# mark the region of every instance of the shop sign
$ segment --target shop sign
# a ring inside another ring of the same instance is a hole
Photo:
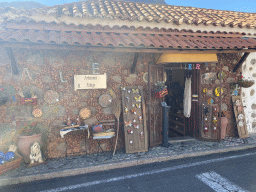
[[[103,75],[75,75],[74,78],[74,84],[75,92],[78,89],[106,89],[107,87],[107,76],[105,72]]]

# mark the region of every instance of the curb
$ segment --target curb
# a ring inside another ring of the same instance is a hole
[[[225,148],[218,149],[214,149],[206,151],[196,152],[188,154],[172,155],[166,155],[158,157],[144,158],[141,159],[122,162],[106,164],[83,168],[79,168],[71,170],[68,170],[57,172],[42,174],[18,177],[13,177],[4,179],[0,179],[0,186],[4,186],[17,184],[35,181],[44,180],[55,178],[63,177],[72,176],[89,173],[103,171],[107,171],[113,169],[123,168],[128,167],[135,166],[152,163],[159,162],[167,161],[177,159],[200,156],[208,155],[216,153],[224,153],[232,151],[236,151],[248,149],[256,147],[256,144],[246,144],[248,145],[240,146],[236,146]]]

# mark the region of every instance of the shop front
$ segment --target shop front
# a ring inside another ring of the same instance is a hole
[[[18,138],[24,131],[28,122],[30,128],[34,130],[37,124],[41,125],[43,153],[47,158],[57,158],[70,155],[98,153],[102,151],[125,148],[127,153],[145,152],[149,148],[162,143],[162,124],[163,116],[161,102],[165,101],[170,108],[168,115],[168,134],[170,138],[175,137],[188,136],[199,139],[219,141],[226,136],[236,136],[247,137],[245,126],[238,126],[238,115],[242,113],[241,106],[235,108],[240,113],[234,113],[234,102],[238,100],[240,89],[236,86],[241,70],[240,65],[245,56],[251,52],[255,52],[256,40],[252,38],[243,38],[242,34],[206,32],[194,32],[190,30],[178,30],[176,24],[170,24],[174,29],[167,26],[158,28],[156,23],[152,23],[152,28],[148,27],[148,21],[130,21],[129,25],[120,24],[120,20],[106,17],[104,11],[101,22],[95,13],[95,19],[87,15],[87,8],[114,3],[106,1],[100,1],[95,4],[89,1],[68,5],[73,14],[65,14],[67,9],[63,6],[46,8],[37,12],[33,12],[25,17],[16,15],[22,19],[17,21],[9,20],[4,22],[0,35],[1,60],[0,65],[1,100],[0,105],[1,114],[0,118],[1,128],[5,133],[1,140],[3,145],[17,142]],[[219,127],[223,124],[222,116],[229,120],[224,131]],[[83,17],[79,18],[77,14],[79,10],[83,10]],[[126,7],[126,2],[119,2],[119,7]],[[129,5],[141,7],[134,2]],[[109,21],[102,24],[102,20]],[[133,24],[140,25],[134,28]],[[124,22],[129,22],[124,18]]]

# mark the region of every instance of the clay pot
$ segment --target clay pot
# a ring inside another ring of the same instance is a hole
[[[40,143],[40,145],[42,144],[41,139],[42,133],[38,133],[40,134],[37,134],[29,136],[19,136],[19,139],[17,144],[18,146],[18,148],[23,158],[25,163],[30,163],[30,157],[29,159],[30,153],[30,148],[33,143],[36,142]]]
[[[225,139],[227,124],[228,126],[228,121],[227,117],[221,117],[221,139]]]

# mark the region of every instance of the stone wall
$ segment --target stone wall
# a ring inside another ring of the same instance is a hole
[[[202,93],[202,98],[202,102],[207,104],[207,100],[211,98],[213,99],[213,104],[215,104],[219,105],[220,101],[220,97],[215,96],[214,91],[216,87],[220,87],[220,79],[218,78],[218,74],[221,70],[225,73],[225,77],[222,81],[223,94],[222,95],[222,103],[221,110],[227,112],[227,116],[229,121],[226,132],[226,136],[230,137],[237,136],[238,136],[238,133],[233,109],[232,100],[231,96],[233,92],[232,86],[231,86],[236,80],[240,73],[239,69],[238,72],[234,73],[232,71],[235,65],[241,56],[237,54],[218,54],[218,63],[209,63],[207,68],[207,65],[202,65],[201,70],[202,75],[206,73],[212,73],[213,77],[211,78],[212,80],[206,83],[202,83],[202,86],[201,91],[203,92],[203,89],[206,88],[208,89],[208,93]],[[201,132],[204,138],[208,138],[212,137],[212,138],[216,139],[216,135],[204,135],[203,129]],[[238,91],[239,96],[240,95],[240,91]],[[220,111],[220,109],[217,110]],[[208,128],[211,129],[213,128]]]
[[[244,109],[245,114],[246,118],[247,128],[249,133],[256,133],[256,95],[255,91],[256,89],[256,85],[255,83],[252,87],[248,88],[242,88],[242,95],[243,105],[246,106]],[[250,53],[250,54],[245,61],[242,66],[242,74],[245,79],[252,80],[256,81],[256,71],[255,73],[256,65],[256,53]]]
[[[83,149],[90,153],[96,153],[96,142],[91,138],[85,142],[85,138],[88,134],[70,134],[64,139],[60,138],[59,130],[64,127],[59,126],[67,122],[67,118],[76,119],[80,110],[86,107],[91,110],[91,115],[89,119],[84,120],[84,123],[91,125],[98,124],[100,120],[113,119],[116,117],[112,114],[111,108],[103,108],[99,105],[98,100],[101,95],[106,93],[111,95],[113,99],[121,99],[120,86],[138,85],[147,86],[143,79],[143,75],[147,70],[148,63],[154,59],[153,54],[141,53],[139,56],[135,74],[131,74],[130,72],[134,57],[134,53],[93,52],[42,50],[16,49],[13,50],[18,65],[19,75],[12,74],[11,66],[8,58],[2,49],[5,56],[0,62],[0,82],[1,94],[8,98],[8,102],[0,106],[0,129],[5,131],[6,138],[4,142],[15,142],[15,130],[20,129],[21,126],[16,126],[17,122],[36,121],[42,123],[47,134],[45,142],[47,150],[47,157],[54,158],[64,156],[66,152],[79,152]],[[91,90],[80,90],[74,91],[74,75],[87,75],[92,74],[92,63],[100,63],[100,74],[107,73],[107,89]],[[32,93],[37,96],[37,105],[23,105],[20,101],[20,92],[26,93]],[[45,101],[44,95],[49,89],[57,92],[57,100],[50,104]],[[42,109],[43,115],[36,119],[32,114],[34,108]],[[124,140],[122,128],[120,128],[121,131],[117,148],[124,147]],[[107,141],[102,143],[102,147],[109,151],[109,142]],[[62,77],[59,76],[61,71]]]

